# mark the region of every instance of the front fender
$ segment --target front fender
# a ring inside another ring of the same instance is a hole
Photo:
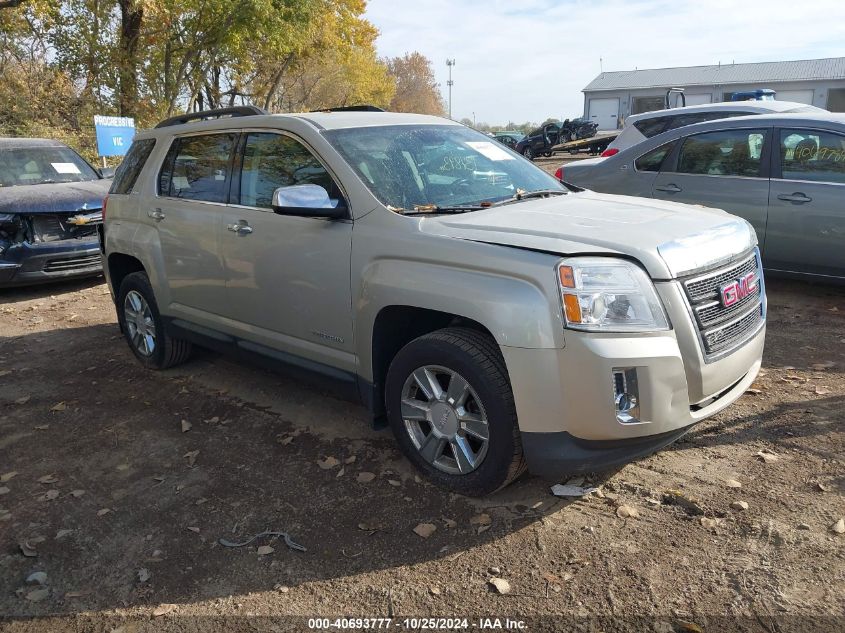
[[[374,324],[379,313],[387,307],[398,306],[416,307],[451,314],[478,322],[490,332],[500,346],[540,349],[560,347],[564,344],[559,301],[550,290],[553,286],[555,256],[483,245],[501,252],[510,251],[516,255],[512,273],[506,273],[483,269],[483,256],[475,260],[482,266],[457,268],[452,264],[395,258],[379,259],[371,262],[363,269],[357,303],[355,330],[362,377],[373,380],[372,356]],[[496,261],[502,265],[501,255]]]

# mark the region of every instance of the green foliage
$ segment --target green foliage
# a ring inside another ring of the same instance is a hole
[[[379,32],[363,16],[366,0],[118,0],[25,0],[0,8],[0,135],[39,135],[65,139],[91,159],[95,153],[92,116],[97,114],[134,116],[142,128],[177,112],[252,103],[277,111],[302,110],[366,103],[388,106],[393,98],[397,79],[388,71],[388,65],[377,58],[374,43]]]

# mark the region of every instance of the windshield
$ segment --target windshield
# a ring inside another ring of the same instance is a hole
[[[470,206],[513,198],[517,193],[542,190],[567,191],[560,182],[501,144],[478,132],[461,126],[444,125],[440,126],[384,126],[333,130],[325,133],[326,137],[354,169],[375,196],[386,206],[398,211],[413,210],[420,207],[441,207]]]
[[[56,146],[52,147],[21,147],[5,149],[0,148],[0,187],[88,181],[100,179],[98,173],[76,153],[68,147]]]

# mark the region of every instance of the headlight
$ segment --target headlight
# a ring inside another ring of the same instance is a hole
[[[668,320],[651,281],[643,270],[633,263],[620,259],[593,257],[580,257],[563,260],[558,266],[558,280],[562,297],[566,326],[572,329],[600,332],[635,332],[669,330]]]

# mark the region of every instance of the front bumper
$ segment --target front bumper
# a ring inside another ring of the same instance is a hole
[[[513,388],[525,455],[531,472],[550,478],[558,478],[568,474],[606,469],[652,452],[680,437],[693,425],[727,407],[742,395],[755,379],[760,368],[765,332],[764,327],[730,355],[709,365],[676,336],[676,331],[640,336],[583,334],[567,331],[565,349],[542,349],[502,348]],[[620,368],[637,368],[640,409],[638,422],[625,424],[617,419],[613,396],[613,370]],[[708,389],[702,398],[702,385]]]
[[[96,236],[92,239],[78,239],[57,241],[37,244],[26,242],[15,244],[0,256],[0,288],[51,282],[72,278],[94,276],[102,273],[102,260],[99,246]]]

